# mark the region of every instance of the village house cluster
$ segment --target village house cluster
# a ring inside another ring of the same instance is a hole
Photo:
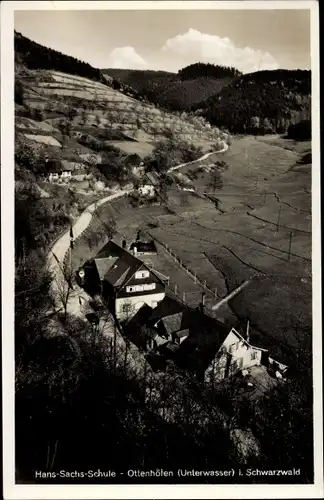
[[[70,161],[63,159],[59,159],[47,157],[45,160],[45,171],[43,175],[44,181],[54,184],[68,184],[72,181],[79,182],[81,187],[82,181],[88,181],[94,177],[92,172],[90,172],[87,163],[100,164],[102,159],[100,154],[79,154],[81,162]],[[134,193],[140,198],[148,200],[153,200],[158,194],[160,190],[160,182],[158,173],[154,171],[147,171],[147,167],[137,154],[131,154],[126,157],[125,161],[125,165],[129,165],[133,178]],[[110,187],[116,190],[119,186],[110,181]]]
[[[77,162],[72,162],[62,159],[58,160],[48,159],[45,160],[46,172],[43,179],[51,183],[56,183],[67,182],[71,180],[80,181],[91,178],[92,174],[88,172],[85,164]]]
[[[288,370],[284,353],[277,349],[275,360],[271,354],[269,348],[254,342],[248,324],[243,333],[240,327],[229,326],[209,314],[205,306],[204,293],[199,307],[192,308],[173,297],[167,294],[168,277],[155,270],[148,264],[147,257],[157,253],[154,241],[142,241],[138,239],[127,248],[124,240],[121,246],[112,241],[108,241],[95,257],[84,264],[77,273],[79,284],[92,296],[99,295],[114,316],[124,335],[148,356],[152,363],[163,366],[163,362],[169,359],[185,370],[191,372],[203,382],[219,381],[238,374],[247,375],[253,367],[264,367],[273,374],[274,378],[284,378]]]

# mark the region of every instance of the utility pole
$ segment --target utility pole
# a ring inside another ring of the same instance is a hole
[[[250,337],[249,330],[250,324],[249,320],[247,320],[246,333],[246,339],[248,343],[250,341]]]
[[[276,232],[278,232],[279,228],[280,219],[281,213],[281,206],[280,204],[279,210],[277,224]]]
[[[116,373],[117,359],[116,360],[117,350],[117,327],[115,321],[114,324],[114,331],[113,348],[113,370],[114,374]]]
[[[69,261],[69,278],[68,276],[69,282],[69,286],[73,291],[72,280],[72,250],[74,246],[74,237],[72,224],[71,222],[69,236],[70,236]]]
[[[289,239],[289,244],[288,257],[288,261],[290,261],[291,253],[292,237],[293,233],[291,232],[290,232]]]

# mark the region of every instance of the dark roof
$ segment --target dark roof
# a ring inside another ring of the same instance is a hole
[[[97,268],[100,278],[105,280],[113,286],[119,287],[127,283],[138,270],[143,267],[149,269],[144,263],[129,252],[110,240],[99,252],[93,260]],[[154,271],[150,270],[150,273],[154,274],[160,282],[161,280],[159,277],[155,275]],[[147,278],[147,282],[151,282],[151,278]],[[140,282],[144,283],[145,279]]]
[[[156,308],[154,309],[152,314],[149,319],[150,323],[155,323],[162,318],[182,311],[184,307],[181,303],[177,301],[166,295],[163,300],[159,302]]]
[[[251,329],[250,334],[250,345],[261,348],[268,351],[269,355],[273,359],[278,362],[286,365],[291,366],[295,364],[298,357],[298,350],[294,345],[287,343],[280,339],[278,339],[267,334],[266,332],[258,331]]]
[[[206,369],[218,351],[231,330],[230,327],[201,311],[200,308],[194,309],[188,307],[169,296],[166,296],[157,306],[149,318],[147,324],[152,326],[160,320],[166,330],[169,334],[173,333],[181,337],[187,335],[189,336],[182,342],[180,347],[181,353],[190,360],[190,364],[196,368]]]
[[[198,369],[205,372],[231,330],[229,327],[213,318],[209,317],[198,310],[194,310],[188,315],[187,322],[189,331],[189,335],[181,344],[179,348],[180,356],[186,360],[186,364],[188,368]]]
[[[50,158],[45,161],[45,167],[47,171],[47,173],[59,173],[66,169],[62,166],[61,160],[60,160],[56,158]]]
[[[94,262],[98,272],[100,279],[102,280],[115,263],[117,261],[118,257],[112,257],[110,258],[94,258]]]
[[[134,247],[136,247],[138,252],[153,253],[157,253],[157,250],[154,241],[145,242],[141,241],[136,241],[132,243],[130,247],[130,250],[134,250]]]
[[[140,156],[136,153],[132,153],[132,154],[127,155],[124,160],[124,162],[127,166],[129,164],[133,165],[134,163],[138,163],[138,164],[142,163],[142,160]]]
[[[109,282],[112,286],[120,286],[131,278],[134,274],[144,263],[112,241],[108,241],[93,260],[97,264],[100,260],[100,265],[103,269],[102,274],[106,266],[107,271],[103,274],[102,279]]]
[[[183,311],[165,317],[161,320],[168,334],[171,334],[180,330],[184,328],[183,321],[185,315]]]
[[[127,324],[127,328],[137,329],[139,328],[146,323],[147,319],[149,318],[153,311],[153,308],[152,308],[146,304],[144,304],[128,322]]]

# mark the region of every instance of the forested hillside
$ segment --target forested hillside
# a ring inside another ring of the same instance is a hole
[[[236,77],[242,74],[234,68],[229,67],[217,66],[210,64],[197,63],[188,66],[182,69],[177,73],[171,73],[163,71],[110,69],[102,70],[104,74],[114,77],[121,82],[130,86],[151,102],[164,108],[173,111],[190,111],[197,103],[201,102],[218,93],[223,87],[227,85]]]
[[[178,74],[181,80],[188,80],[200,78],[202,77],[215,79],[230,78],[235,78],[241,76],[242,74],[240,71],[233,67],[229,67],[211,64],[199,63],[195,63],[184,68],[178,71]]]
[[[265,70],[243,75],[235,68],[218,66],[211,64],[196,63],[181,69],[177,74],[158,71],[124,70],[114,69],[103,71],[136,90],[148,100],[170,111],[193,111],[201,115],[214,125],[227,129],[233,133],[252,133],[256,134],[271,133],[285,133],[289,126],[304,120],[310,120],[311,98],[311,73],[307,70]]]
[[[286,132],[289,126],[303,120],[310,119],[311,107],[311,72],[307,70],[274,70],[272,71],[262,71],[244,75],[236,79],[232,83],[221,90],[219,94],[213,96],[196,106],[197,112],[206,118],[210,123],[225,128],[234,133],[254,133],[258,134],[275,132],[282,133]]]

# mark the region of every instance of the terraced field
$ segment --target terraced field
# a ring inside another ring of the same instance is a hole
[[[210,129],[193,117],[193,124],[188,120],[183,120],[179,117],[163,111],[147,103],[139,101],[106,85],[77,76],[65,74],[54,71],[34,71],[23,81],[26,86],[25,101],[31,108],[47,111],[50,99],[52,109],[59,105],[61,109],[73,105],[78,111],[73,120],[73,124],[94,125],[100,129],[109,126],[116,129],[120,129],[127,133],[130,137],[144,141],[155,141],[163,137],[166,130],[170,130],[181,139],[189,140],[214,141],[220,137],[221,133],[217,128]]]

